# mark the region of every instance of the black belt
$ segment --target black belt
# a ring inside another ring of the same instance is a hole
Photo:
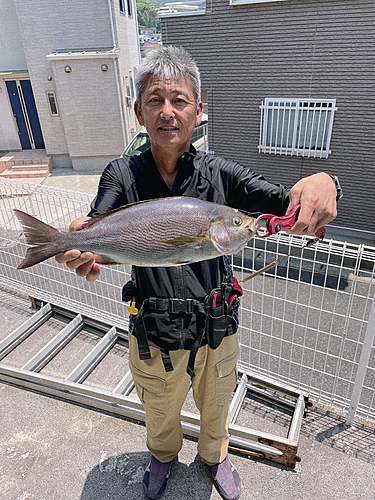
[[[167,298],[163,298],[151,297],[146,299],[143,303],[144,308],[150,311],[161,312],[167,311],[173,314],[185,313],[189,314],[199,312],[204,312],[204,307],[203,303],[195,299],[187,299]]]
[[[206,313],[204,303],[194,299],[161,298],[151,297],[144,300],[138,314],[135,318],[134,333],[138,341],[139,355],[141,360],[151,359],[151,352],[148,342],[147,333],[143,318],[143,311],[165,312],[167,311],[172,314],[186,313],[189,314],[195,313],[197,318],[197,330],[199,333],[192,346],[190,353],[187,369],[188,374],[193,378],[195,377],[194,367],[196,355],[202,343],[205,332],[205,319]],[[163,362],[166,372],[173,371],[173,367],[169,353],[170,352],[160,348]]]

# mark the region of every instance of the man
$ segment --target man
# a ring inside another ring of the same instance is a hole
[[[134,298],[139,313],[130,318],[130,365],[137,391],[146,411],[147,445],[151,453],[151,461],[145,472],[143,483],[146,499],[153,500],[160,498],[166,487],[172,462],[182,447],[180,412],[192,382],[194,399],[200,412],[201,428],[198,451],[202,459],[210,468],[219,493],[226,500],[238,499],[241,492],[240,477],[228,459],[229,404],[232,392],[236,385],[239,346],[236,317],[237,300],[230,300],[236,292],[228,259],[222,257],[194,264],[168,268],[133,268],[132,281],[124,289],[125,300]],[[242,165],[195,150],[190,143],[194,128],[200,124],[203,110],[200,94],[200,80],[198,68],[187,52],[181,47],[165,46],[148,54],[139,67],[136,78],[137,99],[135,110],[139,123],[145,126],[151,139],[151,148],[140,156],[115,160],[104,171],[89,216],[94,216],[129,203],[168,196],[189,196],[227,205],[250,212],[282,214],[297,203],[301,203],[300,217],[290,232],[302,234],[312,234],[335,218],[337,189],[332,178],[323,172],[301,180],[289,191],[282,186],[272,184]],[[72,250],[56,257],[58,262],[65,263],[88,281],[94,281],[99,276],[100,267],[92,253]],[[207,329],[213,326],[214,335],[219,335],[214,322],[208,321],[207,299],[213,290],[226,305],[226,326],[215,346],[208,346]],[[72,222],[71,230],[81,230],[86,217]]]

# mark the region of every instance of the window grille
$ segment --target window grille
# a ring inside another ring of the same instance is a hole
[[[328,158],[330,152],[330,145],[334,115],[336,109],[336,100],[322,99],[296,99],[266,98],[261,105],[261,120],[259,148],[259,152],[284,155],[290,155],[320,158]]]

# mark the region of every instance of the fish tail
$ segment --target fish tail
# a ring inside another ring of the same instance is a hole
[[[18,269],[24,269],[30,267],[56,255],[61,252],[56,242],[60,236],[60,231],[28,214],[16,209],[14,211],[23,228],[24,234],[26,238],[27,244],[32,245],[27,251],[24,259],[18,267]]]

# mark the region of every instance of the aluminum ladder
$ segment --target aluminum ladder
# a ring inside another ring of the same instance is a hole
[[[30,298],[37,311],[32,316],[0,342],[0,380],[67,400],[143,422],[145,421],[145,412],[139,398],[130,394],[135,387],[130,370],[125,373],[112,391],[83,384],[85,380],[119,341],[128,347],[128,332],[51,303],[46,303],[34,298]],[[238,383],[231,402],[230,440],[229,451],[262,458],[294,468],[301,458],[297,455],[299,437],[303,418],[307,406],[311,405],[308,398],[308,394],[244,370],[240,366]],[[289,430],[286,438],[238,425],[236,421],[245,397],[250,394],[286,409],[292,414]],[[42,369],[80,332],[85,325],[95,331],[100,339],[66,377],[57,377],[41,373]],[[19,369],[4,361],[7,355],[39,329],[56,314],[67,319],[67,324]],[[200,430],[199,425],[199,415],[183,410],[181,414],[182,427],[185,435],[198,438]]]

